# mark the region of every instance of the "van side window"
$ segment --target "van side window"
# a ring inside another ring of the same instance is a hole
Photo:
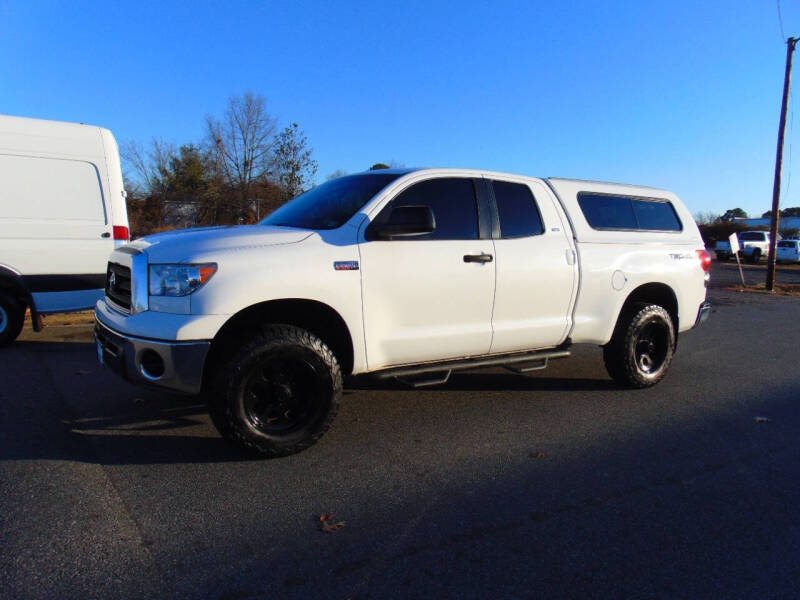
[[[501,181],[491,181],[498,210],[501,233],[501,238],[515,238],[542,234],[544,230],[541,217],[533,195],[528,185]]]
[[[427,206],[431,208],[435,221],[435,230],[429,234],[404,238],[395,238],[396,241],[404,240],[411,241],[416,240],[475,239],[479,237],[477,202],[473,182],[467,178],[437,178],[416,184],[401,193],[377,218],[381,220],[388,217],[392,208],[402,206]]]
[[[645,198],[581,192],[578,196],[579,205],[590,226],[595,229],[651,231],[678,232],[682,230],[682,225],[670,201],[654,198]]]

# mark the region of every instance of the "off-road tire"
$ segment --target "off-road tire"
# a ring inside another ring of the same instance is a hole
[[[604,362],[608,373],[617,384],[633,388],[646,388],[654,385],[664,378],[673,357],[676,341],[674,324],[668,312],[660,305],[637,303],[628,308],[620,317],[611,341],[603,347]]]
[[[342,377],[339,363],[331,350],[315,335],[294,325],[266,325],[260,331],[245,341],[229,360],[224,361],[216,371],[208,400],[211,419],[222,436],[249,454],[265,458],[281,457],[299,452],[316,443],[329,428],[337,412],[342,391]]]
[[[21,303],[6,291],[0,291],[0,347],[6,346],[10,344],[17,338],[21,331],[23,326],[25,310],[25,305]]]

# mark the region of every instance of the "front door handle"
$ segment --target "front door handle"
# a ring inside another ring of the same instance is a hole
[[[492,254],[480,253],[482,254],[470,255],[464,255],[462,260],[466,263],[485,263],[492,262],[493,258]]]

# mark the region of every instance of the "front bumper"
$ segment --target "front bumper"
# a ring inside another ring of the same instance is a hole
[[[695,323],[695,327],[707,320],[710,315],[711,310],[712,306],[709,302],[705,301],[700,305]]]
[[[167,342],[125,335],[110,328],[96,319],[95,324],[95,339],[99,361],[113,372],[132,383],[156,386],[191,394],[199,394],[202,384],[202,377],[205,360],[210,347],[210,341]]]

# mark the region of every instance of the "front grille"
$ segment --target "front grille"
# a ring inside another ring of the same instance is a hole
[[[131,310],[131,272],[129,268],[119,264],[108,262],[107,279],[105,291],[107,298],[115,305],[127,311]]]

